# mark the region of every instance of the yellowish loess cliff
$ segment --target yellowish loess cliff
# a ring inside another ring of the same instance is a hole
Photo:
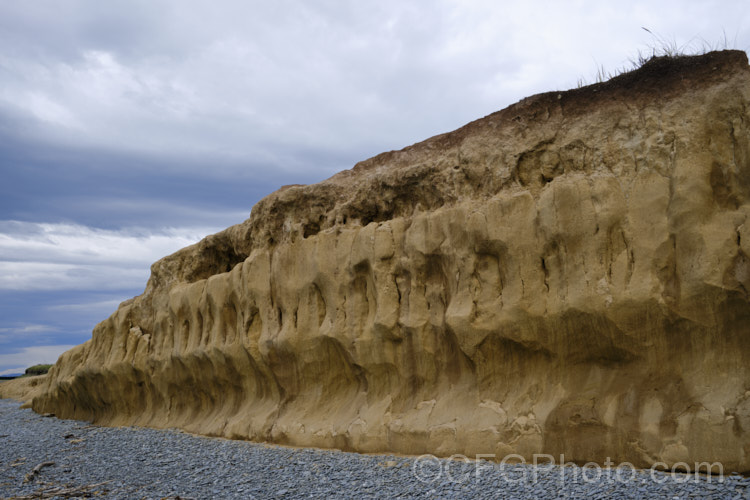
[[[521,455],[564,453],[568,461],[628,461],[647,468],[653,463],[721,461],[726,470],[750,471],[750,70],[744,52],[728,51],[693,57],[656,58],[638,70],[590,87],[533,96],[459,129],[396,152],[384,153],[316,185],[284,187],[256,204],[248,220],[156,262],[143,295],[122,304],[112,316],[95,327],[92,339],[62,355],[32,403],[34,410],[111,425],[177,427],[203,434],[368,452]]]

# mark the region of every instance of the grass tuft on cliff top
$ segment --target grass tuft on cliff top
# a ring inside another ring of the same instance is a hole
[[[639,69],[652,60],[664,57],[671,59],[694,55],[699,55],[718,50],[725,50],[736,46],[736,38],[731,44],[724,30],[721,39],[713,44],[698,36],[682,46],[678,45],[676,41],[654,33],[646,27],[641,28],[653,37],[653,43],[647,46],[647,50],[638,50],[637,54],[629,59],[630,65],[613,71],[607,70],[604,66],[598,63],[593,83],[602,83],[623,74]],[[581,77],[577,82],[576,88],[581,88],[590,84],[585,78]]]

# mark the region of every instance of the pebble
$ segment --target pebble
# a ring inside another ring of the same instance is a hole
[[[457,460],[348,453],[338,451],[285,447],[197,436],[175,430],[100,427],[79,421],[45,418],[11,400],[0,400],[0,498],[44,498],[93,497],[119,499],[283,499],[414,498],[530,499],[543,498],[632,499],[661,498],[750,499],[750,481],[741,475],[698,476],[637,470],[620,474],[614,469],[594,471],[573,466],[504,465],[484,461],[465,463]],[[35,472],[35,467],[53,461]]]

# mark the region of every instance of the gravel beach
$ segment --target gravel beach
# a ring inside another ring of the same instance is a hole
[[[358,454],[312,449],[299,449],[197,436],[174,430],[99,427],[83,422],[41,416],[11,400],[0,400],[0,498],[59,498],[92,497],[127,499],[152,498],[238,498],[247,499],[286,498],[611,498],[750,498],[750,479],[735,475],[700,476],[635,470],[627,468],[614,469],[498,464],[484,461],[440,460],[427,456],[421,458]]]

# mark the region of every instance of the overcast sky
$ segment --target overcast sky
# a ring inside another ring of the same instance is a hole
[[[750,12],[745,1],[526,1],[296,1],[78,0],[0,1],[0,373],[16,373],[37,362],[54,362],[61,352],[90,338],[93,325],[114,311],[119,302],[143,292],[151,262],[224,227],[245,220],[254,203],[283,184],[316,182],[382,151],[398,149],[489,114],[533,93],[575,87],[582,78],[592,83],[599,67],[612,72],[664,41],[692,52],[706,46],[750,49]]]

